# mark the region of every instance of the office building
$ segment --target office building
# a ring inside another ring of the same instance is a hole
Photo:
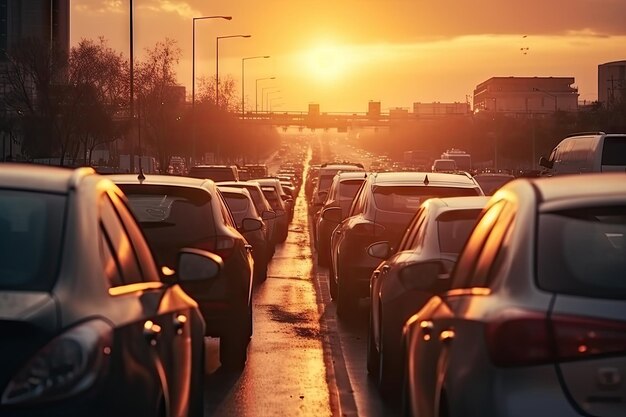
[[[623,94],[626,94],[626,60],[621,61],[616,61],[602,64],[598,66],[598,101],[606,108],[610,109],[617,103],[626,98]]]

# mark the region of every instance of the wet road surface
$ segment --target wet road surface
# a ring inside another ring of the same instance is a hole
[[[248,351],[248,361],[243,372],[227,372],[220,368],[218,339],[207,339],[207,375],[205,383],[205,416],[391,416],[395,414],[383,405],[372,381],[368,378],[365,363],[365,342],[367,334],[367,309],[363,304],[361,317],[347,324],[336,321],[335,306],[330,300],[326,269],[316,267],[311,247],[306,202],[302,191],[298,197],[287,241],[279,246],[269,268],[267,281],[256,288],[254,296],[254,333]]]

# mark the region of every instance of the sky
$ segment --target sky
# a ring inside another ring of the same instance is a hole
[[[241,95],[242,57],[271,56],[245,61],[245,100],[247,109],[282,111],[306,111],[310,103],[319,103],[322,112],[366,112],[369,100],[381,101],[383,111],[396,107],[411,108],[414,102],[470,102],[476,85],[494,76],[560,76],[575,77],[581,101],[597,100],[597,66],[602,63],[626,59],[626,0],[471,0],[235,0],[219,1],[195,0],[135,0],[135,53],[140,58],[144,50],[167,38],[175,39],[182,52],[177,71],[179,81],[191,95],[192,63],[192,17],[223,15],[232,16],[232,20],[211,19],[196,22],[196,89],[201,77],[214,77],[216,69],[216,36],[252,35],[248,37],[219,40],[219,74],[234,77]],[[82,39],[106,38],[110,46],[129,55],[129,0],[71,0],[71,41],[74,46]],[[269,77],[276,80],[257,80]]]

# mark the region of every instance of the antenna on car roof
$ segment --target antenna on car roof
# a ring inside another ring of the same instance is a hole
[[[428,175],[426,174],[424,181],[424,185],[428,185],[429,183]]]
[[[144,181],[146,178],[143,171],[143,166],[142,168],[140,164],[140,171],[137,178],[140,181]]]

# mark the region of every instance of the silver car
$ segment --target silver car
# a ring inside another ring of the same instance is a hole
[[[626,220],[626,175],[622,174],[592,174],[511,181],[492,197],[458,259],[447,289],[435,295],[405,326],[406,401],[410,414],[421,417],[440,416],[601,416],[614,417],[626,415]],[[446,276],[439,274],[440,260],[435,259],[415,265],[410,273],[424,289]]]

